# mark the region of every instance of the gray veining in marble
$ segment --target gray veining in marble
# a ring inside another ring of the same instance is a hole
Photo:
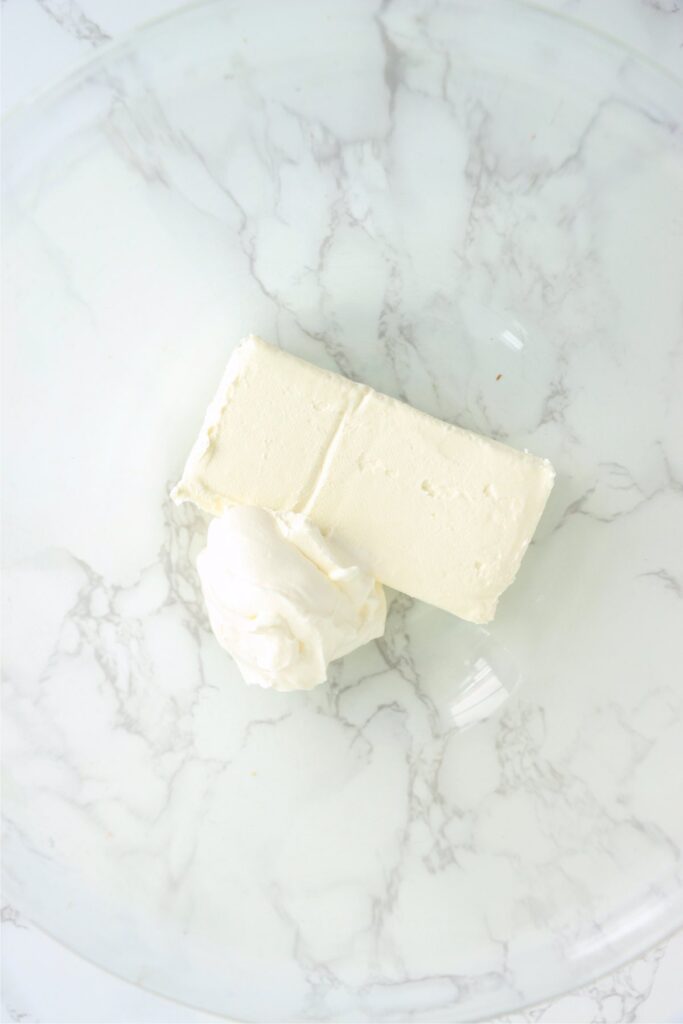
[[[543,998],[610,968],[681,921],[683,823],[675,787],[681,771],[681,434],[682,142],[677,87],[629,54],[552,17],[493,6],[412,3],[313,5],[299,0],[264,22],[262,3],[236,13],[228,2],[166,24],[87,74],[87,87],[60,100],[71,119],[51,138],[49,105],[30,142],[17,119],[8,129],[6,453],[5,852],[8,897],[68,944],[133,980],[195,1005],[249,1019],[473,1019]],[[397,595],[384,639],[338,663],[327,689],[289,696],[248,690],[210,635],[193,565],[207,522],[167,499],[230,346],[249,330],[451,420],[549,456],[561,474],[537,540],[492,629],[477,629]],[[75,4],[45,1],[44,8],[82,42],[96,47],[109,33]],[[483,682],[510,698],[477,728],[461,730],[464,697]],[[638,1009],[626,968],[618,992],[626,1014]]]

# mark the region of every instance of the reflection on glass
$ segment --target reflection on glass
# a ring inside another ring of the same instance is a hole
[[[504,344],[516,351],[520,351],[524,348],[526,337],[526,332],[518,323],[515,327],[515,332],[507,328],[501,332],[500,339]]]
[[[502,674],[485,655],[480,654],[473,662],[461,685],[458,696],[449,706],[450,718],[457,729],[464,729],[491,717],[517,688],[518,674],[514,671],[506,671]]]

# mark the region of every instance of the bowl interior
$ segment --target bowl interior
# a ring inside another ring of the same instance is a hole
[[[683,767],[683,373],[680,284],[683,279],[682,86],[632,55],[564,20],[509,3],[346,3],[217,1],[193,7],[113,48],[5,125],[5,787],[7,895],[62,941],[124,976],[189,1003],[245,1019],[468,1019],[500,1013],[571,987],[633,955],[683,921],[681,778]],[[207,520],[168,498],[231,347],[249,330],[444,418],[551,458],[559,478],[535,541],[492,626],[478,628],[396,594],[385,638],[335,664],[329,685],[309,694],[285,695],[246,688],[210,634],[193,563]]]

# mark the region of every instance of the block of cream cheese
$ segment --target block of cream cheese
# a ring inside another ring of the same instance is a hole
[[[380,582],[478,624],[493,619],[498,599],[514,579],[554,483],[554,471],[548,461],[436,419],[394,399],[278,350],[252,336],[241,343],[231,358],[173,496],[176,501],[190,500],[216,516],[232,504],[260,506],[279,512],[302,512],[328,536],[356,554]]]

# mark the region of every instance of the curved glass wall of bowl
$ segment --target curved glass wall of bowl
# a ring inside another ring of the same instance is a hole
[[[682,87],[636,56],[561,19],[505,2],[368,4],[216,0],[139,33],[8,119],[4,147],[4,514],[5,596],[4,790],[6,898],[49,932],[113,971],[172,997],[239,1019],[468,1020],[491,1017],[578,986],[638,953],[683,923],[683,828],[677,784],[683,771],[681,459]],[[485,632],[397,596],[385,638],[342,660],[329,687],[291,697],[246,687],[210,635],[193,563],[207,522],[167,499],[233,343],[250,330],[436,415],[551,458],[559,480],[519,575]]]

